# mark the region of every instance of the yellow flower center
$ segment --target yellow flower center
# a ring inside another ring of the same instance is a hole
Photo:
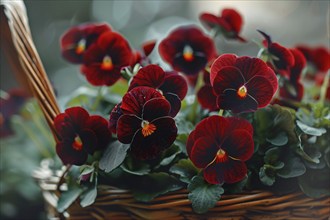
[[[152,124],[145,120],[143,120],[141,124],[142,130],[142,135],[145,137],[149,136],[156,130],[156,126],[153,124]]]
[[[221,149],[219,149],[216,155],[215,160],[218,162],[225,162],[227,160],[227,156],[225,151]]]
[[[81,39],[78,43],[76,49],[76,53],[79,55],[83,53],[85,51],[86,47],[86,41],[85,39]]]
[[[80,151],[82,150],[83,144],[81,138],[77,135],[75,138],[73,143],[72,146],[75,150]]]
[[[193,50],[189,45],[186,45],[183,50],[183,57],[186,61],[190,62],[194,59]]]
[[[237,94],[240,98],[245,98],[247,94],[247,89],[244,85],[242,86],[238,89]]]
[[[114,66],[113,65],[113,64],[112,60],[110,56],[106,55],[103,59],[101,66],[101,69],[110,71],[111,70],[112,70]]]

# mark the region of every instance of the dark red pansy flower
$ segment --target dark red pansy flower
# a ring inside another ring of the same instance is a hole
[[[225,9],[221,12],[220,16],[212,15],[214,14],[205,13],[201,14],[199,18],[203,25],[208,29],[215,29],[218,33],[218,31],[222,32],[224,36],[230,39],[237,39],[243,42],[247,41],[239,35],[240,32],[242,28],[243,23],[243,19],[242,17],[236,10],[232,9]]]
[[[209,72],[205,71],[204,70],[203,75],[204,85],[201,87],[197,93],[197,97],[198,101],[202,107],[203,108],[212,111],[218,110],[219,108],[217,105],[217,96],[212,87],[210,81],[210,76]]]
[[[64,164],[68,164],[81,165],[85,163],[89,154],[93,154],[95,151],[100,150],[107,146],[111,138],[111,134],[108,129],[108,124],[107,120],[99,116],[90,116],[87,111],[80,107],[73,107],[65,110],[65,112],[58,115],[56,117],[54,120],[54,126],[56,131],[59,136],[60,140],[56,146],[56,151],[58,155]]]
[[[121,70],[122,68],[130,65],[134,58],[133,53],[128,43],[124,37],[117,33],[113,32],[107,32],[100,35],[100,36],[95,43],[91,45],[84,55],[84,62],[82,66],[81,70],[85,75],[87,79],[92,85],[99,86],[105,85],[109,86],[114,84],[121,76]]]
[[[265,107],[271,100],[277,89],[278,83],[275,73],[265,62],[258,58],[251,58],[246,56],[238,57],[233,54],[224,54],[217,58],[211,66],[210,78],[211,84],[217,97],[217,104],[220,109],[231,110],[235,113],[254,111],[258,108]]]
[[[302,71],[306,65],[306,60],[304,56],[299,50],[295,49],[290,49],[291,52],[294,56],[295,62],[294,66],[289,69],[288,72],[289,78],[283,78],[282,83],[280,90],[280,96],[284,98],[292,99],[297,101],[301,101],[302,97],[303,99],[304,88],[301,82],[300,83],[300,79],[302,72]]]
[[[182,76],[175,72],[164,72],[162,68],[157,65],[148,65],[148,66],[141,68],[138,72],[133,78],[131,82],[128,91],[139,86],[146,86],[151,87],[158,90],[166,99],[171,105],[170,116],[174,117],[179,111],[181,107],[181,101],[183,100],[187,93],[188,88],[186,80]]]
[[[293,66],[294,64],[294,57],[293,55],[288,48],[284,47],[281,45],[277,43],[272,42],[271,37],[265,33],[259,30],[257,31],[262,34],[262,35],[265,39],[263,43],[267,50],[267,55],[268,57],[271,61],[276,69],[277,70],[287,70]]]
[[[20,110],[28,98],[29,97],[27,93],[24,90],[20,89],[11,89],[6,95],[1,97],[0,100],[0,138],[4,138],[10,136],[14,134],[14,132],[11,127],[10,120],[10,119],[13,115],[18,114]]]
[[[330,69],[330,50],[325,47],[320,46],[315,48],[302,45],[300,45],[296,47],[300,52],[302,52],[306,59],[309,65],[310,65],[314,68],[316,73],[319,72],[325,72]]]
[[[169,116],[171,107],[169,102],[156,90],[150,87],[140,86],[142,87],[137,87],[127,92],[124,97],[120,106],[123,114],[119,118],[116,125],[118,140],[125,144],[130,144],[130,148],[132,153],[136,158],[144,160],[148,159],[152,159],[159,155],[163,151],[172,145],[177,135],[177,128],[174,119]],[[112,114],[111,113],[110,120],[111,120]]]
[[[164,39],[160,43],[159,48],[159,52],[163,60],[171,65],[174,70],[181,72],[188,75],[195,75],[205,68],[207,64],[216,55],[216,51],[213,40],[207,36],[196,26],[191,25],[189,26],[183,26],[179,27],[174,30]]]
[[[86,51],[92,43],[94,43],[101,34],[108,31],[112,31],[109,25],[103,23],[97,24],[90,23],[88,24],[84,24],[70,28],[69,30],[65,32],[61,38],[60,43],[62,55],[64,58],[70,62],[79,64],[83,62],[83,56]]]
[[[244,119],[232,117],[225,118],[220,116],[211,116],[201,121],[190,134],[187,141],[187,152],[190,159],[196,167],[203,169],[204,179],[210,184],[233,183],[240,181],[247,175],[247,168],[244,162],[248,160],[252,155],[254,151],[253,133],[253,129],[250,123]]]

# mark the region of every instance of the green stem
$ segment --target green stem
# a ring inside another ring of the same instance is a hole
[[[330,73],[328,72],[325,77],[324,80],[324,81],[321,87],[320,93],[320,97],[319,101],[320,103],[324,103],[325,101],[327,90],[327,89],[329,85],[329,81]]]
[[[203,74],[201,73],[199,73],[195,88],[194,87],[195,91],[194,89],[195,95],[194,102],[191,107],[191,111],[189,115],[188,116],[188,120],[192,122],[196,122],[196,116],[198,108],[198,104],[197,93],[202,86],[203,84]]]
[[[219,116],[223,116],[224,110],[222,109],[220,109],[218,114]]]
[[[91,107],[91,111],[96,111],[101,101],[103,96],[102,97],[103,86],[102,86],[98,88],[97,95],[95,100],[92,106]]]

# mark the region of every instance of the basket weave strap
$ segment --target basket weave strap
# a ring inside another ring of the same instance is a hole
[[[4,41],[3,45],[5,53],[8,58],[8,61],[11,65],[16,76],[26,89],[28,86],[30,93],[31,91],[38,101],[41,108],[45,116],[47,122],[52,131],[56,142],[59,138],[55,131],[53,123],[54,119],[60,112],[53,90],[40,58],[33,42],[28,22],[25,5],[22,0],[17,0],[13,1],[9,0],[1,1],[1,27],[5,27],[1,31],[1,37]]]

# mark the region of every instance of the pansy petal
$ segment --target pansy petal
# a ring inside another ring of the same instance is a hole
[[[294,64],[294,58],[291,52],[286,48],[277,43],[272,43],[268,48],[269,53],[270,53],[277,58],[275,59],[273,59],[274,65],[275,63],[276,68],[280,69],[284,69],[291,68]]]
[[[269,82],[267,78],[260,76],[255,76],[257,77],[253,77],[246,85],[247,91],[249,96],[252,96],[258,103],[258,107],[260,108],[264,107],[269,104],[274,94],[273,88],[271,83]]]
[[[180,75],[175,72],[166,72],[164,82],[159,89],[164,93],[172,93],[176,94],[182,101],[184,99],[186,95],[188,90],[188,86],[186,81],[183,76]]]
[[[138,131],[134,137],[131,146],[131,151],[134,156],[139,159],[144,160],[148,159],[152,159],[159,155],[161,152],[170,147],[176,138],[177,134],[177,128],[174,120],[170,117],[162,117],[151,122],[155,125],[156,129],[151,135],[147,136],[143,136],[141,131]]]
[[[237,94],[237,91],[232,90],[228,90],[223,93],[223,94],[218,96],[217,99],[217,104],[220,109],[228,110],[232,110],[235,113],[256,111],[258,107],[258,103],[253,97],[249,96],[247,96],[243,99],[239,98]]]
[[[237,129],[230,132],[230,133],[226,138],[221,147],[228,155],[234,159],[239,159],[237,160],[245,161],[249,159],[252,155],[254,151],[254,144],[253,139],[250,133],[243,129]]]
[[[225,118],[220,116],[214,115],[202,120],[196,127],[195,130],[195,141],[199,138],[204,136],[208,136],[212,139],[216,140],[217,144],[220,146],[226,133],[226,127],[228,127],[228,123],[226,119]]]
[[[112,110],[110,114],[109,124],[109,128],[112,133],[115,134],[117,133],[117,122],[119,118],[123,113],[120,107],[121,105],[121,103],[120,103],[116,105]]]
[[[87,81],[91,84],[95,86],[110,86],[117,82],[121,77],[120,70],[121,69],[116,68],[110,71],[104,70],[101,69],[101,64],[94,64],[89,66],[83,65],[82,65],[80,69],[82,73],[86,76]]]
[[[152,65],[154,64],[141,68],[138,72],[133,78],[130,84],[129,89],[130,90],[136,87],[141,86],[146,86],[151,87],[156,89],[160,87],[164,81],[165,73],[162,68],[157,65]]]
[[[169,102],[171,107],[170,111],[168,115],[172,117],[175,117],[180,110],[181,106],[181,101],[177,95],[172,93],[167,93],[165,94],[164,95],[164,96],[168,102]]]
[[[109,125],[107,120],[102,117],[97,115],[92,115],[94,116],[90,116],[88,120],[87,119],[86,127],[94,132],[97,138],[97,146],[94,147],[97,149],[101,149],[107,146],[111,138],[111,134],[108,128]]]
[[[81,150],[81,151],[74,150],[71,145],[71,143],[63,142],[59,142],[61,143],[57,143],[56,148],[56,152],[60,159],[62,160],[63,164],[84,165],[83,164],[86,162],[88,155],[85,151]]]
[[[225,20],[230,26],[230,31],[235,31],[233,32],[239,33],[241,29],[243,22],[243,20],[241,16],[236,10],[232,9],[224,9],[221,14],[221,18]]]
[[[234,66],[235,62],[236,62],[237,56],[234,54],[224,54],[220,56],[213,62],[213,63],[211,67],[210,74],[210,81],[212,85],[215,78],[218,74],[219,70],[226,66]]]
[[[211,111],[219,110],[218,109],[217,104],[216,102],[217,98],[213,90],[212,86],[208,85],[204,85],[198,92],[197,95],[198,101],[201,105],[203,108],[208,109]]]
[[[206,13],[202,13],[199,18],[199,19],[202,23],[207,29],[211,29],[217,26],[218,24],[218,17],[212,14]]]
[[[293,55],[295,60],[294,66],[290,69],[290,79],[292,82],[296,82],[299,81],[302,73],[302,70],[305,68],[306,64],[306,60],[303,54],[297,49],[290,49],[290,51]]]
[[[224,176],[223,178],[224,173],[222,172],[224,172],[221,168],[220,164],[216,163],[213,163],[208,166],[208,167],[203,170],[203,174],[205,181],[211,184],[222,184],[224,181]]]
[[[207,136],[203,136],[205,137],[198,138],[195,142],[193,146],[190,154],[190,158],[196,167],[200,168],[204,168],[208,166],[215,158],[219,149],[220,149],[220,145],[219,147],[214,139]]]
[[[206,65],[207,63],[207,58],[202,54],[199,56],[197,56],[195,57],[193,62],[185,60],[182,54],[178,54],[174,59],[172,64],[173,68],[174,69],[188,75],[195,75],[199,73]]]
[[[213,87],[215,94],[219,95],[223,93],[225,89],[236,89],[236,90],[241,87],[245,83],[245,79],[241,71],[237,68],[233,66],[227,66],[220,69],[217,74],[213,81]]]
[[[239,69],[240,69],[243,74],[246,81],[248,81],[253,77],[258,76],[262,76],[267,78],[271,81],[275,80],[277,81],[276,75],[274,73],[272,74],[269,73],[269,69],[270,69],[266,63],[260,59],[258,58],[252,58],[247,56],[243,56],[238,58],[235,64],[235,66]]]
[[[89,154],[93,154],[95,151],[101,149],[99,148],[98,147],[98,138],[95,133],[95,132],[90,129],[83,129],[79,134],[80,140],[81,138],[83,150],[88,152]]]
[[[225,120],[226,120],[228,125],[227,130],[229,131],[233,131],[237,129],[242,129],[249,133],[252,137],[253,135],[253,128],[251,124],[246,119],[235,117],[226,117]]]
[[[86,110],[81,107],[73,107],[66,109],[65,112],[70,118],[72,123],[77,130],[81,129],[85,124],[85,123],[88,119],[89,118],[89,114]]]
[[[155,119],[165,116],[168,116],[171,109],[171,105],[170,104],[166,99],[162,98],[155,98],[146,102],[144,106],[143,107],[143,111],[142,116],[143,120],[146,120],[150,122]]]
[[[145,56],[149,56],[153,50],[156,44],[156,40],[149,40],[151,41],[144,42],[142,46],[143,51]]]
[[[161,98],[163,97],[161,93],[154,89],[149,87],[141,86],[133,89],[127,92],[124,96],[122,100],[121,108],[124,114],[133,114],[138,116],[141,117],[144,104],[151,99],[156,98]]]
[[[57,115],[54,120],[54,126],[56,131],[60,137],[61,138],[68,136],[72,137],[73,136],[74,136],[76,131],[75,130],[71,123],[71,120],[67,113],[62,113],[58,115]]]
[[[141,124],[142,120],[141,119],[134,115],[123,115],[118,119],[117,126],[117,136],[119,141],[125,144],[127,144],[131,143],[134,136],[136,132],[140,129],[141,129]]]

